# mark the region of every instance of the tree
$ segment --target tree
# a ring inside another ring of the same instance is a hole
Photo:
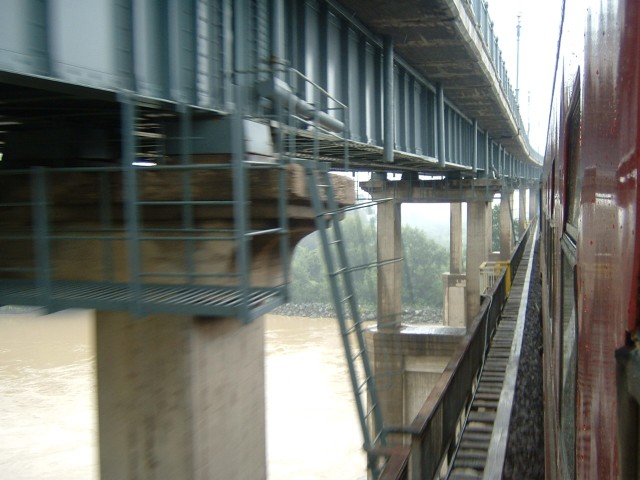
[[[442,274],[449,268],[449,256],[447,250],[432,239],[428,238],[422,230],[409,226],[404,226],[402,230],[405,276],[402,301],[404,305],[411,306],[418,308],[429,307],[441,308],[443,303],[443,293]]]
[[[492,207],[492,252],[500,251],[501,246],[500,245],[500,205],[495,203]]]
[[[429,307],[441,308],[443,300],[441,275],[448,269],[448,253],[447,249],[428,237],[421,229],[409,226],[403,226],[403,265],[404,273],[403,304],[408,307],[419,308]],[[329,303],[331,300],[323,254],[321,250],[317,232],[302,240],[296,249],[293,257],[291,295],[293,303]],[[369,211],[355,211],[349,213],[340,224],[350,266],[359,267],[376,264],[377,241],[375,218]],[[358,303],[374,308],[377,301],[377,272],[375,266],[371,268],[359,268],[352,272]]]

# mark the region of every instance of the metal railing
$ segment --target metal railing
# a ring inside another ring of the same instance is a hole
[[[508,295],[506,289],[508,277],[512,280],[517,270],[527,242],[529,230],[527,230],[511,258],[512,269],[503,271],[498,280],[483,301],[480,310],[448,365],[421,408],[418,414],[410,425],[398,431],[404,434],[410,449],[400,449],[391,456],[387,465],[380,478],[387,480],[401,480],[409,478],[430,479],[437,478],[442,467],[450,458],[453,453],[459,430],[460,423],[466,414],[488,344],[499,320],[502,309]]]
[[[140,167],[139,160],[148,156],[148,148],[137,144],[137,137],[145,133],[140,125],[155,115],[155,111],[146,119],[136,96],[120,95],[122,159],[119,165],[90,167],[39,167],[28,170],[4,170],[0,172],[0,226],[0,241],[7,252],[14,250],[20,254],[3,256],[0,262],[0,301],[41,305],[52,310],[75,307],[130,311],[138,317],[152,312],[163,312],[221,316],[233,315],[249,321],[286,300],[286,271],[279,285],[260,284],[251,279],[251,244],[260,236],[277,237],[281,252],[288,252],[285,166],[276,160],[252,161],[245,154],[242,112],[238,109],[230,118],[232,151],[222,157],[192,161],[190,117],[187,108],[180,109],[180,155],[166,156],[160,147],[153,160]],[[252,187],[270,183],[270,220],[251,216]],[[215,252],[228,256],[228,261],[214,262]],[[84,250],[92,259],[81,258]],[[79,253],[74,259],[70,247]],[[159,143],[166,139],[158,134]]]

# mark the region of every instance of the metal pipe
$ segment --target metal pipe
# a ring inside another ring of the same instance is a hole
[[[394,159],[395,140],[394,135],[394,93],[394,50],[392,38],[387,35],[384,39],[383,50],[383,93],[384,101],[383,124],[384,145],[383,158],[384,162],[393,163]]]
[[[284,107],[292,110],[306,120],[316,120],[319,125],[331,131],[340,133],[344,131],[345,127],[344,123],[323,111],[319,111],[313,106],[295,95],[287,83],[278,78],[272,78],[259,84],[258,89],[258,93],[263,96],[270,99]]]

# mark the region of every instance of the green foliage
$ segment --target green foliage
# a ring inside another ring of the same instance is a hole
[[[410,308],[442,307],[443,297],[441,274],[448,270],[448,250],[431,239],[419,228],[403,226],[403,305]],[[320,245],[319,234],[315,232],[300,243],[296,249],[293,257],[291,294],[293,303],[330,303],[331,299],[323,255]],[[340,224],[351,268],[376,263],[377,240],[375,218],[375,212],[371,210],[350,212]],[[375,307],[377,294],[377,272],[375,267],[359,269],[352,273],[358,301],[361,305]]]
[[[403,266],[404,270],[403,305],[419,307],[442,307],[443,297],[442,273],[448,271],[449,265],[449,252],[445,248],[426,236],[422,230],[409,226],[404,226],[402,230],[404,262]]]
[[[492,252],[500,251],[500,205],[495,203],[492,207]]]

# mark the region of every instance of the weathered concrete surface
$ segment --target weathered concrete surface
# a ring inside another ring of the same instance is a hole
[[[511,253],[513,246],[513,232],[512,209],[512,205],[511,205],[513,198],[512,192],[506,191],[503,191],[500,203],[500,259],[503,261],[509,261],[511,257]]]
[[[406,425],[411,423],[450,360],[452,355],[466,331],[465,327],[458,328],[439,325],[424,325],[420,326],[404,326],[396,332],[374,329],[367,332],[367,339],[372,350],[374,361],[374,372],[385,425],[390,426]]]
[[[466,274],[446,272],[442,274],[444,290],[444,314],[443,321],[444,325],[459,327],[466,327]]]
[[[265,479],[267,475],[265,444],[264,325],[261,317],[246,325],[240,319],[160,314],[135,319],[129,312],[100,312],[96,314],[98,406],[101,479],[110,480],[145,478],[164,479]],[[131,275],[122,175],[118,172],[102,174],[82,172],[49,171],[49,229],[64,229],[77,237],[90,236],[86,239],[51,241],[51,279],[129,283]],[[287,209],[291,246],[315,228],[302,166],[290,165],[285,173],[288,186]],[[277,176],[258,169],[250,173],[251,190],[249,212],[252,229],[277,227]],[[272,287],[285,281],[277,234],[257,236],[252,243],[251,284]],[[176,240],[147,239],[139,244],[144,271],[185,271],[185,242],[176,234]],[[232,233],[227,241],[194,240],[193,252],[195,273],[234,272],[235,248]],[[150,169],[138,172],[140,199],[147,201],[182,200],[181,174]],[[230,199],[231,173],[200,171],[191,180],[192,200]],[[185,228],[181,206],[140,206],[141,228]],[[233,212],[229,206],[195,206],[192,219],[194,228],[233,228]],[[34,242],[4,240],[0,242],[0,267],[20,267],[33,264]],[[30,175],[0,176],[0,203],[31,202]],[[12,209],[0,219],[1,231],[30,235],[33,221],[29,204]],[[340,205],[354,202],[353,181],[348,177],[332,176]],[[110,209],[109,226],[115,241],[90,238],[105,225],[101,221],[101,206]],[[186,278],[174,277],[169,283],[182,284]],[[144,236],[166,235],[149,229]],[[210,162],[212,158],[195,157],[195,161]],[[15,272],[15,276],[27,276],[29,272]],[[226,279],[225,285],[233,286],[233,280]],[[206,282],[221,284],[221,278]]]
[[[489,203],[502,187],[502,181],[488,178],[474,179],[421,180],[409,175],[398,181],[392,181],[372,176],[371,180],[360,183],[360,187],[371,195],[375,199],[391,198],[402,203],[457,203],[485,201]]]
[[[97,356],[100,469],[102,479],[154,478],[159,480],[220,478],[242,480],[247,478],[266,479],[266,462],[264,358],[264,320],[260,318],[245,326],[238,319],[200,318],[171,315],[155,315],[138,320],[124,312],[97,312]]]
[[[485,202],[472,202],[468,204],[467,215],[467,243],[466,282],[466,322],[472,322],[480,308],[480,275],[479,270],[480,264],[487,260],[487,243],[490,243],[487,234],[487,211],[490,211],[489,203]]]
[[[395,328],[399,326],[402,315],[402,264],[400,260],[402,256],[401,213],[401,203],[392,200],[380,203],[377,207],[377,259],[379,263],[388,262],[377,266],[378,317],[377,322],[379,328]]]

